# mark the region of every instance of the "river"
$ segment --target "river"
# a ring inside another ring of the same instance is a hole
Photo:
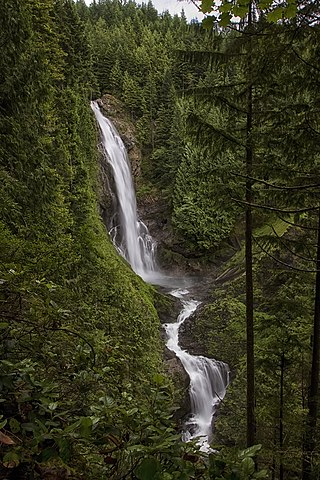
[[[150,235],[146,226],[138,216],[135,193],[130,164],[126,149],[119,134],[110,120],[103,115],[97,102],[92,102],[91,106],[100,129],[103,152],[112,169],[116,191],[117,207],[109,229],[109,233],[119,253],[128,261],[132,268],[143,280],[154,285],[159,285],[166,288],[167,292],[181,301],[181,310],[175,322],[164,325],[167,336],[167,348],[171,350],[181,362],[190,379],[189,391],[191,408],[191,412],[184,424],[182,436],[185,441],[196,439],[202,451],[210,451],[210,442],[212,438],[212,429],[213,417],[219,404],[224,397],[229,380],[229,366],[223,362],[201,356],[191,355],[179,345],[179,329],[185,320],[193,314],[201,302],[193,298],[191,282],[184,278],[179,278],[162,273],[156,261],[156,242]]]

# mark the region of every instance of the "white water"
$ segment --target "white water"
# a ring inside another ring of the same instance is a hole
[[[149,233],[145,224],[139,220],[137,214],[136,201],[130,165],[125,147],[120,137],[111,122],[101,113],[97,102],[92,102],[91,106],[101,130],[102,145],[107,158],[112,168],[115,182],[120,213],[120,222],[113,225],[109,233],[119,253],[126,258],[135,272],[148,282],[171,288],[180,287],[170,292],[173,296],[180,298],[183,306],[176,322],[164,325],[168,336],[167,347],[177,355],[190,378],[190,396],[192,412],[190,417],[185,426],[183,438],[186,442],[196,438],[203,451],[210,451],[210,442],[212,435],[212,419],[218,405],[224,397],[228,383],[228,365],[202,356],[194,356],[181,349],[179,345],[179,329],[182,324],[196,309],[200,302],[193,300],[185,300],[184,296],[189,293],[187,289],[182,289],[180,285],[187,284],[186,280],[163,275],[157,267],[155,260],[155,243]]]
[[[190,378],[190,384],[189,391],[192,411],[189,420],[186,422],[183,437],[186,442],[195,439],[203,451],[210,451],[210,443],[212,436],[212,419],[217,407],[225,395],[227,386],[229,382],[229,367],[225,363],[201,356],[195,356],[190,354],[181,348],[179,344],[179,329],[186,319],[189,318],[201,302],[194,300],[183,300],[183,296],[190,292],[179,289],[171,292],[171,294],[181,299],[183,307],[175,323],[169,323],[165,325],[165,329],[168,336],[167,347],[176,354]]]
[[[115,183],[119,209],[120,220],[119,225],[115,225],[110,229],[110,234],[120,254],[126,258],[134,271],[139,275],[146,280],[152,278],[157,269],[155,259],[155,250],[156,244],[152,239],[145,224],[138,219],[135,194],[130,165],[126,149],[119,135],[113,125],[101,112],[97,102],[91,102],[91,107],[94,112],[97,121],[100,127],[103,150],[112,169]]]

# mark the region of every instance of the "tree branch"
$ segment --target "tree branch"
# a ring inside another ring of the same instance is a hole
[[[285,248],[285,249],[298,258],[299,258],[306,261],[316,263],[316,260],[313,258],[303,257],[305,256],[300,255],[289,248],[288,246],[277,233],[273,225],[270,225],[274,233],[280,242]]]
[[[319,183],[315,184],[303,185],[293,186],[287,187],[289,186],[281,186],[272,184],[266,181],[245,175],[234,172],[231,172],[231,176],[232,175],[243,178],[248,179],[254,182],[263,184],[272,188],[282,190],[302,190],[312,188],[319,188],[320,184]]]
[[[291,49],[293,52],[297,57],[300,60],[306,65],[314,69],[318,72],[320,72],[320,69],[316,66],[310,63],[301,57],[295,49],[291,45]]]
[[[301,209],[289,210],[279,209],[274,207],[270,207],[265,205],[262,205],[251,203],[237,199],[236,199],[232,197],[230,198],[237,203],[253,207],[253,208],[257,208],[283,213],[301,213],[309,211],[311,211],[319,209],[319,206],[313,207],[308,207]]]
[[[295,223],[291,222],[290,221],[283,218],[278,215],[277,216],[278,218],[284,222],[295,227],[296,227],[307,230],[317,231],[318,229],[313,227],[303,226],[300,225]]]
[[[278,259],[267,251],[264,247],[262,247],[256,239],[254,236],[253,239],[260,249],[271,258],[278,263],[285,266],[290,269],[293,270],[306,273],[316,273],[317,271],[318,270],[303,269],[296,267],[293,266],[282,261]]]
[[[235,137],[227,132],[224,131],[206,122],[200,117],[194,113],[188,116],[190,117],[188,118],[196,120],[194,121],[198,123],[199,127],[201,130],[201,126],[208,131],[213,132],[219,135],[229,141],[244,148],[246,147],[246,145],[242,143]]]

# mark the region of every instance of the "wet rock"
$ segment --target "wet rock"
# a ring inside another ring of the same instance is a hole
[[[177,275],[185,275],[187,272],[200,273],[203,269],[198,260],[187,256],[186,249],[182,241],[178,238],[171,224],[171,218],[170,207],[167,201],[160,192],[148,185],[146,186],[142,178],[141,171],[142,154],[139,142],[137,138],[137,131],[132,119],[123,103],[110,94],[104,94],[97,102],[105,116],[111,120],[123,141],[127,151],[136,188],[139,193],[140,187],[142,193],[138,195],[137,202],[139,216],[147,226],[151,236],[157,239],[158,247],[157,252],[158,262],[161,268]],[[109,192],[103,191],[101,197],[100,207],[102,216],[106,224],[109,225],[112,214],[112,199]],[[103,166],[101,184],[108,185],[107,177],[112,179],[112,175],[108,175],[107,169]],[[108,217],[110,221],[106,221]]]
[[[161,324],[172,323],[176,321],[178,315],[181,309],[181,303],[178,298],[167,294],[167,288],[158,287],[158,291],[157,295],[155,299],[155,306],[157,310]]]
[[[141,176],[141,160],[142,156],[141,151],[137,137],[136,129],[129,116],[122,102],[111,95],[105,94],[102,98],[97,101],[104,114],[111,120],[118,132],[127,150],[131,166],[132,172],[135,182],[137,181],[137,177]]]
[[[110,166],[105,156],[101,154],[100,156],[99,167],[98,197],[100,213],[102,219],[107,229],[113,214],[114,208],[114,194],[111,192],[115,190],[111,187],[112,177],[110,170]]]
[[[179,333],[179,338],[181,347],[193,355],[199,355],[208,356],[203,344],[202,346],[198,341],[194,339],[193,334],[193,324],[194,318],[190,320],[188,318],[180,328]]]
[[[178,394],[176,400],[178,407],[174,415],[175,419],[180,422],[184,417],[190,413],[191,408],[189,392],[189,388],[190,380],[188,375],[184,369],[180,361],[175,354],[166,348],[165,351],[165,359],[166,357],[165,365],[167,372],[172,379],[176,390]]]

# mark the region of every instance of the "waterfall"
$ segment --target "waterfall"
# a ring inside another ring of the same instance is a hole
[[[185,423],[183,437],[185,441],[196,439],[202,451],[210,451],[210,443],[212,436],[212,420],[217,407],[225,395],[229,380],[229,369],[228,365],[222,362],[207,358],[203,356],[194,356],[181,349],[179,342],[179,329],[186,319],[190,317],[201,302],[194,300],[183,300],[183,296],[189,293],[188,290],[183,290],[179,289],[171,292],[172,295],[181,299],[183,307],[175,323],[169,323],[164,326],[168,337],[166,346],[175,353],[180,360],[190,379],[189,391],[192,411],[189,420]]]
[[[155,257],[155,243],[150,235],[146,226],[142,221],[138,219],[135,194],[130,165],[125,147],[119,135],[113,125],[101,112],[97,102],[92,102],[91,107],[95,115],[101,131],[101,139],[104,152],[112,168],[119,207],[120,222],[114,221],[109,233],[119,253],[127,259],[134,271],[146,281],[172,289],[174,284],[180,288],[170,291],[171,295],[180,298],[183,307],[176,322],[164,325],[168,336],[167,347],[176,354],[190,378],[190,396],[192,413],[184,428],[183,439],[188,442],[193,439],[197,440],[203,451],[210,451],[209,445],[212,435],[212,419],[218,405],[223,398],[228,384],[228,364],[201,356],[194,356],[181,349],[179,345],[179,329],[182,324],[196,309],[200,302],[193,300],[185,300],[184,296],[188,294],[188,290],[183,290],[180,286],[185,284],[185,279],[178,279],[161,274],[156,266]]]
[[[117,200],[118,199],[120,223],[111,226],[110,235],[121,255],[125,257],[135,272],[146,280],[152,278],[152,274],[157,271],[155,259],[155,243],[152,239],[145,224],[138,219],[135,192],[132,177],[130,164],[126,149],[118,133],[113,125],[101,112],[97,102],[91,102],[91,107],[101,130],[101,138],[103,150],[112,169],[115,183]]]

